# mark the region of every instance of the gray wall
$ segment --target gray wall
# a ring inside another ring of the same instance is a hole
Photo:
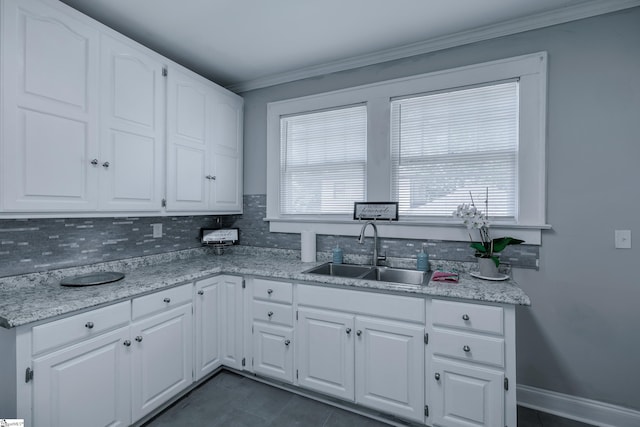
[[[543,233],[539,270],[515,270],[514,277],[532,299],[533,307],[517,309],[518,383],[623,406],[640,410],[637,386],[640,382],[638,325],[640,290],[634,263],[640,260],[637,242],[632,250],[613,249],[614,229],[630,229],[638,237],[637,213],[640,209],[640,196],[637,187],[640,182],[640,71],[640,7],[620,12],[410,58],[242,93],[245,99],[245,194],[266,194],[266,106],[268,102],[540,51],[547,51],[549,55],[547,176],[548,180],[547,214],[553,229]]]

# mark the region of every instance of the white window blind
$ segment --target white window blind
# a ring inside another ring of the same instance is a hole
[[[392,189],[394,200],[399,201],[399,215],[419,217],[449,217],[459,204],[470,202],[469,191],[473,194],[476,206],[484,211],[485,192],[488,187],[489,201],[488,213],[492,219],[511,220],[517,218],[518,182],[518,81],[511,81],[479,87],[474,87],[393,100],[391,104],[392,120]]]
[[[367,115],[366,106],[359,105],[284,117],[280,121],[280,214],[290,215],[351,214],[353,210],[353,202],[365,200],[367,125]]]

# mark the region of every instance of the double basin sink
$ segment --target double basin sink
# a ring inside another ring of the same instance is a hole
[[[345,264],[337,264],[329,262],[305,271],[304,273],[347,278],[355,278],[365,280],[370,280],[390,282],[411,285],[427,285],[430,279],[431,272],[378,266]]]

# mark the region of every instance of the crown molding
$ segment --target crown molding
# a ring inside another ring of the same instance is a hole
[[[516,19],[415,43],[335,61],[250,80],[229,85],[227,89],[237,93],[258,89],[303,79],[357,68],[432,52],[463,45],[541,28],[600,15],[638,6],[640,6],[640,0],[592,0],[592,1]]]

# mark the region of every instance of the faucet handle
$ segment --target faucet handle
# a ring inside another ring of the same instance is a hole
[[[376,265],[379,265],[386,262],[387,257],[386,254],[386,250],[383,255],[378,255],[376,262]]]

